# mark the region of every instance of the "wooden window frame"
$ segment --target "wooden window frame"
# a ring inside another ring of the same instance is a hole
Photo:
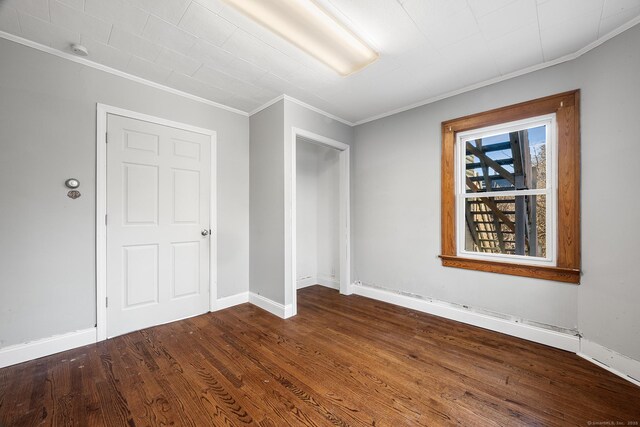
[[[441,258],[443,266],[542,279],[578,284],[580,280],[580,113],[579,105],[580,90],[575,90],[442,122],[441,221]],[[557,134],[557,207],[556,266],[547,266],[466,258],[458,256],[456,238],[456,206],[455,187],[456,137],[458,133],[554,113],[556,114]]]

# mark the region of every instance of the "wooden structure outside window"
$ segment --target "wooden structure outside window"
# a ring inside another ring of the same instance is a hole
[[[446,266],[574,283],[580,283],[580,161],[579,91],[576,90],[448,121],[442,123],[442,264]]]

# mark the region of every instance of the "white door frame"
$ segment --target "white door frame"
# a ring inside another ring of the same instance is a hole
[[[97,341],[107,340],[107,310],[106,306],[107,286],[106,274],[107,216],[107,194],[106,190],[107,176],[106,162],[107,158],[107,118],[109,114],[121,116],[206,135],[211,137],[211,167],[210,228],[212,232],[210,236],[210,277],[209,281],[210,295],[209,310],[214,311],[217,298],[217,193],[216,183],[217,135],[215,131],[168,120],[120,108],[98,103],[97,107],[96,162],[96,315]]]
[[[351,277],[350,221],[350,146],[336,140],[296,127],[292,127],[292,133],[285,150],[291,153],[290,161],[285,163],[285,213],[290,211],[290,218],[285,217],[285,236],[290,236],[289,242],[285,242],[285,295],[289,289],[292,295],[290,310],[285,310],[285,318],[296,315],[297,311],[297,203],[296,189],[297,174],[296,155],[297,138],[301,137],[319,145],[339,150],[339,186],[340,190],[339,203],[339,234],[340,256],[340,293],[347,295],[352,294]],[[290,198],[286,193],[290,187]]]

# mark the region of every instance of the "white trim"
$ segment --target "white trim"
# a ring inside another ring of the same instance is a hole
[[[336,149],[340,151],[347,151],[350,147],[349,145],[327,137],[308,131],[296,127],[292,127],[292,134],[296,137],[301,137],[307,140],[307,142],[315,143],[319,145],[325,146]]]
[[[96,107],[107,114],[112,114],[161,125],[175,128],[210,136],[216,136],[217,132],[213,130],[195,126],[167,119],[138,112],[104,104],[98,103]]]
[[[316,281],[318,285],[337,290],[340,290],[340,282],[336,280],[328,278],[326,278],[319,277]]]
[[[339,289],[341,294],[348,295],[352,294],[351,279],[351,194],[351,171],[350,148],[346,147],[340,154],[339,161],[340,174],[339,183],[340,187],[339,226],[340,233],[339,237],[340,253],[340,268]]]
[[[286,306],[265,297],[252,292],[249,292],[249,302],[254,305],[279,317],[283,319],[286,319],[292,316],[292,306],[288,305]]]
[[[217,189],[217,132],[205,129],[201,129],[206,135],[210,136],[210,195],[209,218],[209,227],[211,231],[209,235],[209,295],[210,299],[209,306],[209,310],[213,311],[217,305],[217,291],[218,265],[217,261],[218,257],[218,232],[217,227],[218,223],[217,208],[217,202],[218,198]],[[193,127],[195,132],[199,132],[197,128]],[[179,124],[182,127],[187,125]]]
[[[58,335],[36,340],[29,342],[10,346],[0,349],[0,368],[9,366],[68,350],[87,345],[96,343],[96,327]]]
[[[96,110],[96,223],[96,321],[97,341],[101,341],[106,339],[106,326],[107,322],[106,313],[106,306],[101,302],[106,301],[107,292],[106,275],[107,242],[106,219],[107,206],[106,201],[106,192],[107,174],[106,170],[107,148],[106,143],[108,107],[98,104]]]
[[[320,109],[313,106],[288,95],[283,94],[267,102],[261,106],[252,111],[247,114],[250,116],[252,116],[267,108],[276,103],[282,100],[287,100],[291,102],[299,105],[303,107],[337,121],[351,127],[355,126],[355,123],[349,121],[332,114]]]
[[[527,324],[517,321],[498,317],[483,313],[475,312],[467,308],[461,308],[452,304],[436,300],[419,298],[415,296],[410,296],[378,288],[369,287],[355,282],[352,286],[355,294],[400,306],[487,329],[499,332],[575,353],[579,350],[579,339],[577,335],[553,330]]]
[[[317,278],[313,277],[306,277],[308,278],[298,279],[296,283],[296,287],[298,290],[304,288],[318,284],[317,282]]]
[[[106,255],[107,233],[105,218],[107,212],[106,197],[106,185],[107,181],[106,164],[107,155],[106,148],[107,119],[109,114],[121,116],[202,134],[210,137],[211,144],[210,187],[210,228],[212,232],[209,237],[210,249],[210,276],[209,280],[210,290],[209,308],[213,311],[217,304],[217,161],[217,132],[212,130],[194,126],[120,108],[98,103],[96,110],[96,222],[96,319],[97,341],[107,340],[107,311],[105,303],[107,293],[106,272]]]
[[[283,98],[352,127],[367,123],[461,94],[550,67],[576,59],[623,32],[640,23],[640,16],[633,19],[596,40],[578,51],[547,62],[529,67],[459,89],[439,95],[402,107],[382,113],[354,122],[346,120],[305,103],[285,94],[281,95],[250,112],[246,112],[160,84],[123,72],[107,66],[93,62],[85,58],[79,57],[0,30],[0,37],[41,51],[115,75],[202,103],[223,109],[244,116],[251,116],[277,102]]]
[[[456,134],[455,149],[455,203],[457,255],[467,258],[489,261],[497,261],[509,263],[545,266],[555,266],[557,250],[556,238],[557,234],[557,193],[558,171],[557,165],[558,139],[556,114],[552,113],[470,130]],[[552,178],[547,180],[546,188],[523,190],[514,190],[495,192],[483,192],[479,193],[467,192],[465,179],[466,173],[466,142],[473,140],[496,136],[524,129],[529,129],[545,125],[545,132],[546,176]],[[546,257],[472,251],[466,249],[466,199],[476,199],[484,196],[489,198],[504,197],[515,197],[519,196],[540,195],[547,197],[546,209],[547,229],[551,231],[546,236]]]
[[[356,281],[352,286],[354,294],[457,321],[528,340],[575,353],[588,361],[597,365],[634,384],[640,386],[640,361],[628,357],[596,343],[577,336],[568,332],[563,332],[523,323],[523,322],[494,316],[484,313],[480,313],[469,308],[464,308],[448,303],[431,299],[424,299],[364,285]]]
[[[580,349],[577,353],[577,355],[605,369],[640,387],[640,361],[632,359],[594,342],[582,338],[580,341]]]
[[[349,121],[332,114],[299,100],[288,95],[284,94],[283,99],[290,101],[310,110],[342,123],[346,125],[351,127],[355,126],[355,123]]]
[[[311,286],[318,285],[326,287],[333,289],[340,290],[340,282],[329,278],[312,277],[308,277],[303,279],[299,279],[296,283],[296,286],[298,290]]]
[[[6,32],[0,31],[0,37],[5,39],[37,50],[80,64],[142,84],[204,104],[222,109],[237,114],[247,117],[250,115],[247,112],[213,101],[155,82],[100,64],[83,57],[76,56],[71,54]]]
[[[250,117],[273,105],[280,101],[284,99],[285,97],[284,95],[280,95],[260,106],[254,110],[248,113],[249,117]]]
[[[249,292],[243,292],[237,294],[226,297],[221,298],[216,300],[215,304],[212,307],[212,311],[217,311],[221,310],[249,302]]]
[[[458,95],[507,80],[557,65],[566,62],[574,60],[634,26],[640,23],[640,16],[626,23],[603,36],[581,49],[575,52],[556,59],[532,66],[500,76],[459,89],[442,94],[383,113],[378,114],[355,122],[354,125],[357,126],[429,104]]]
[[[297,314],[297,241],[297,217],[296,195],[297,181],[296,149],[298,136],[309,142],[339,150],[339,180],[340,192],[339,215],[340,277],[340,293],[347,295],[351,294],[351,286],[350,282],[351,270],[350,232],[350,146],[339,141],[295,127],[291,127],[291,139],[285,139],[284,162],[284,176],[285,248],[285,296],[290,290],[291,298],[292,315]]]

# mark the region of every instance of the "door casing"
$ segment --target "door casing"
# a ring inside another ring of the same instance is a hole
[[[216,183],[217,171],[216,167],[217,151],[217,135],[215,131],[185,124],[116,107],[98,103],[97,107],[96,136],[96,319],[97,341],[107,340],[107,320],[106,299],[107,293],[106,268],[107,254],[106,247],[107,227],[106,223],[107,201],[106,185],[107,181],[107,170],[106,166],[107,154],[107,119],[109,114],[121,116],[165,126],[177,128],[210,136],[211,144],[210,174],[211,178],[210,213],[210,227],[212,231],[209,241],[209,289],[210,293],[209,310],[214,310],[217,297],[217,192]]]
[[[338,150],[339,154],[339,185],[340,189],[339,204],[340,286],[340,294],[349,295],[353,293],[351,281],[351,250],[350,189],[350,145],[297,127],[292,127],[290,139],[285,141],[285,263],[285,307],[284,318],[297,315],[297,218],[297,204],[296,197],[297,177],[296,152],[297,138],[301,137],[313,143]],[[290,304],[286,304],[286,296],[288,292],[291,296]]]

